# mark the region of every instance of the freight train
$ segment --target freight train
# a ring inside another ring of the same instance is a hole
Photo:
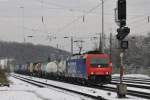
[[[15,71],[17,73],[30,75],[38,77],[46,78],[51,79],[57,79],[61,80],[74,81],[84,83],[90,83],[103,84],[110,83],[111,79],[112,69],[112,63],[108,54],[102,53],[87,53],[85,54],[79,55],[75,55],[71,57],[66,60],[56,61],[45,63],[29,63],[25,65],[20,65],[16,66]]]

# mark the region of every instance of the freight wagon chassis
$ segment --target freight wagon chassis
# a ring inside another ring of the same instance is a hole
[[[41,75],[39,75],[36,73],[37,74],[33,73],[29,73],[28,75],[36,77],[39,77],[52,80],[56,80],[70,83],[75,84],[79,84],[85,86],[89,86],[93,84],[93,83],[96,84],[100,84],[101,85],[106,84],[111,82],[111,75],[105,75],[101,76],[97,75],[92,75],[88,77],[88,79],[76,77],[68,77],[63,74],[57,75],[53,73],[42,73],[41,71]],[[25,73],[19,72],[17,73],[27,75]]]

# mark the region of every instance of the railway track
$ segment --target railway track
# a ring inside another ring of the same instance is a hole
[[[123,80],[126,81],[142,81],[150,83],[150,78],[139,78],[127,77],[123,77]],[[120,77],[112,77],[112,80],[119,80]]]
[[[132,77],[123,77],[123,79],[127,79],[138,80],[149,80],[150,82],[150,78],[144,78],[140,77],[142,78]],[[116,79],[121,78],[118,76],[114,76],[111,78]]]
[[[147,99],[150,99],[150,93],[146,93],[132,90],[128,90],[127,92],[127,96],[128,95],[134,96]],[[104,86],[98,89],[101,89],[106,90],[114,92],[116,92],[116,88],[112,87]]]
[[[150,99],[150,93],[137,91],[133,90],[128,90],[127,95],[135,96],[138,97],[148,99]],[[94,85],[88,86],[84,86],[87,87],[88,87],[96,89],[104,90],[114,92],[116,92],[116,84],[118,83],[113,83],[115,84],[110,84],[114,86],[107,86],[109,85],[104,86]],[[61,88],[57,86],[55,86],[45,83],[33,80],[26,78],[23,79],[30,81],[34,81],[34,82],[46,85],[51,86],[56,88],[60,88],[61,89]],[[146,88],[147,90],[148,88],[136,85],[130,85],[130,87],[138,88],[142,89]],[[100,97],[92,97],[99,100],[99,99],[102,100],[106,100],[104,98]],[[63,87],[62,89],[65,90]]]
[[[10,75],[13,77],[23,81],[34,85],[40,87],[47,87],[47,86],[55,88],[62,90],[64,90],[68,92],[74,93],[80,95],[90,98],[97,100],[107,100],[105,99],[104,98],[100,96],[96,96],[89,94],[76,91],[69,89],[68,89],[61,87],[49,84],[42,82],[41,82],[34,80],[22,77],[14,75]]]
[[[127,78],[123,78],[123,81],[127,83],[133,83],[145,85],[143,84],[148,85],[150,86],[150,79],[139,79]],[[119,78],[113,78],[112,81],[115,82],[119,82]]]
[[[150,89],[150,85],[148,86],[147,86],[143,84],[141,84],[134,82],[136,84],[133,84],[133,82],[124,82],[124,84],[128,85],[126,86],[132,87],[144,89]],[[119,81],[113,81],[110,83],[115,85],[119,84]]]

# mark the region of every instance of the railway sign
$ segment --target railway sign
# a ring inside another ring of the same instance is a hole
[[[121,48],[124,49],[128,49],[128,41],[121,41]]]

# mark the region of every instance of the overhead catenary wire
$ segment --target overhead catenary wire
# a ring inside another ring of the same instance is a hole
[[[143,28],[142,29],[144,28],[140,26],[147,25],[148,25],[149,21],[148,23],[148,17],[146,16],[144,16],[140,18],[134,18],[136,19],[130,22],[132,23],[129,23],[130,27],[132,27],[132,29],[138,29],[141,28],[139,29]]]
[[[68,27],[73,24],[80,19],[84,17],[82,16],[86,16],[87,15],[96,9],[103,4],[101,3],[92,8],[87,12],[81,16],[78,17],[69,23],[67,24],[63,27],[59,29],[58,29],[57,33],[61,32],[62,31]]]
[[[80,19],[81,18],[82,18],[84,23],[85,19],[85,15],[88,14],[100,6],[102,4],[100,4],[95,7],[91,9],[87,12],[85,12],[87,13],[82,16],[80,16],[72,22],[70,23],[72,24],[73,23]],[[44,27],[45,28],[45,32],[49,34],[47,31],[45,20],[44,16],[42,15],[41,19]],[[42,0],[40,0],[41,5],[41,8],[44,9],[45,5],[44,7],[45,2]],[[65,27],[69,25],[71,25],[69,24],[68,23]],[[63,7],[64,7],[64,6],[63,5]],[[63,28],[64,30],[64,27]],[[38,0],[38,1],[39,1],[39,0]]]
[[[60,4],[52,2],[46,2],[48,1],[43,2],[44,5],[48,5],[44,7],[47,7],[49,9],[51,9],[58,10],[56,9],[61,10],[67,10],[71,12],[76,12],[87,13],[89,11],[81,10],[80,10],[76,8],[69,8],[69,6],[67,6]],[[48,6],[50,5],[55,6],[59,8],[49,8]],[[40,0],[35,0],[33,1],[42,2],[41,0]],[[110,14],[106,13],[105,15],[111,15],[112,16],[114,14]],[[98,13],[91,13],[94,14],[100,14]],[[104,1],[106,2],[107,0]]]
[[[135,24],[131,24],[131,27],[134,28],[141,27],[143,25],[149,24],[148,23],[146,19],[142,21],[141,21],[137,23],[137,21]],[[133,26],[132,27],[132,25],[133,25]]]
[[[56,32],[60,32],[64,30],[68,27],[73,24],[80,19],[84,19],[83,20],[84,23],[86,19],[85,20],[86,15],[86,14],[78,17],[80,18],[74,21],[73,20],[71,24],[71,22],[67,24],[63,27],[57,30],[59,31]],[[62,5],[60,8],[63,7],[61,8],[69,9],[67,7]],[[43,15],[42,17],[42,23],[44,23],[44,19],[45,19]],[[44,5],[48,2],[44,2],[43,5]],[[58,7],[61,5],[58,5],[55,3],[57,6]],[[38,1],[42,1],[40,0],[35,0]],[[72,9],[71,7],[70,11]],[[89,14],[90,13],[86,12],[87,13]],[[43,6],[46,7],[48,6]],[[91,12],[92,12],[91,10],[90,14]],[[108,13],[107,15],[109,15]],[[53,3],[52,2],[52,4],[53,4]],[[110,13],[110,15],[111,15],[111,14]],[[139,16],[140,16],[140,15],[139,14]],[[48,33],[48,32],[47,31],[47,33]]]
[[[50,0],[48,1],[44,0],[46,1],[42,3],[45,5],[47,5],[46,7],[50,6],[49,5],[54,6],[59,8],[51,8],[49,9],[54,9],[65,10],[72,11],[76,11],[84,13],[86,13],[86,11],[84,10],[80,10],[76,8],[68,8],[71,6],[67,6],[59,3],[54,2],[50,2]],[[41,3],[43,1],[41,0],[33,0]],[[104,0],[106,1],[108,0]],[[54,0],[52,0],[52,1],[53,1]]]
[[[146,16],[138,18],[135,18],[128,23],[130,24],[134,24],[142,21],[146,19]]]
[[[42,2],[42,0],[34,0],[42,3],[42,5],[47,5],[45,4],[50,5],[48,4],[54,5],[60,8],[60,9],[64,8],[70,10],[75,11],[75,9],[71,9],[73,8],[69,9],[66,7],[66,6],[55,3],[46,2]],[[79,16],[79,19],[82,18],[84,23],[85,21],[85,17],[87,16],[82,15],[84,16]],[[135,16],[144,16],[142,15],[132,15]],[[89,13],[85,11],[85,12],[80,11],[83,13]],[[106,13],[105,15],[112,15],[107,13]],[[72,21],[72,23],[76,22],[77,21]],[[60,30],[62,29],[58,29],[58,33],[59,31]],[[43,20],[44,22],[44,18],[42,16]],[[43,6],[46,7],[48,6]],[[68,26],[70,25],[69,23]],[[57,8],[56,7],[56,9],[57,9]],[[90,11],[90,13],[91,13],[91,12]],[[77,18],[77,20],[78,20],[78,19]],[[66,26],[67,28],[67,25]],[[64,25],[64,27],[65,27],[65,26]]]
[[[51,2],[43,2],[44,5],[50,5],[58,7],[56,8],[50,8],[47,6],[45,6],[49,9],[51,9],[58,10],[56,9],[61,10],[67,10],[72,12],[77,11],[77,12],[81,12],[84,13],[82,12],[86,13],[86,11],[81,10],[77,9],[69,8],[66,6],[55,3]],[[33,1],[37,1],[41,3],[41,0],[35,0]]]

